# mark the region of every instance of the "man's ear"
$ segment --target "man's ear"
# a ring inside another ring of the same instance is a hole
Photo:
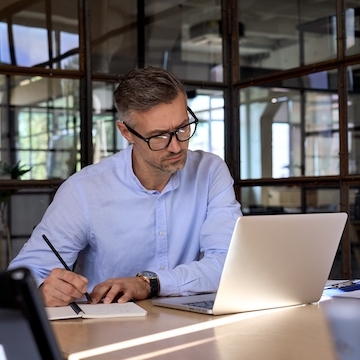
[[[117,126],[119,130],[124,137],[129,143],[133,143],[133,136],[126,127],[124,123],[120,121],[117,121]]]

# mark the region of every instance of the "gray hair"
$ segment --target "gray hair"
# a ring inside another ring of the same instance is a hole
[[[160,68],[148,66],[148,67],[132,70],[127,74],[114,92],[114,100],[118,115],[120,121],[126,121],[130,125],[134,125],[131,116],[131,111],[136,111],[145,112],[160,104],[171,104],[179,94],[183,94],[186,100],[187,97],[185,87],[177,77],[172,73]]]

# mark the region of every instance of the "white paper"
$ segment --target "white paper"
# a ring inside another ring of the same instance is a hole
[[[76,314],[76,312],[69,306],[64,306],[62,307],[45,307],[48,319],[51,320],[67,319],[74,318],[82,318],[81,314]]]
[[[147,315],[147,311],[138,305],[132,302],[130,302],[121,304],[117,303],[105,304],[101,303],[97,304],[77,304],[84,311],[78,314],[69,306],[61,307],[46,307],[46,312],[49,320],[67,319],[76,318],[107,318],[124,317],[145,316]]]

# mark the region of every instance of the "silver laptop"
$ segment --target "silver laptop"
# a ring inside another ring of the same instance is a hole
[[[344,213],[316,213],[309,214],[260,215],[244,216],[238,219],[233,233],[217,293],[180,297],[157,298],[152,301],[154,305],[216,315],[282,307],[316,302],[320,299],[331,269],[348,216]]]

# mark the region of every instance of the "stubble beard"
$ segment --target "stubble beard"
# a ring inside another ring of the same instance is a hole
[[[187,152],[186,150],[184,151],[180,151],[183,156],[181,159],[175,162],[168,163],[167,160],[172,158],[171,157],[175,155],[169,155],[165,157],[161,160],[159,164],[149,164],[152,165],[156,170],[163,172],[161,173],[173,174],[180,170],[184,168],[186,162],[187,156]],[[180,154],[175,154],[176,157]]]

